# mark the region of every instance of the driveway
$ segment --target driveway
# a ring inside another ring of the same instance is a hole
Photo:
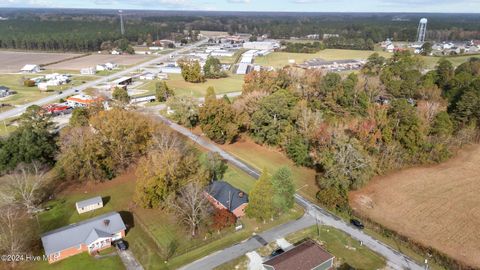
[[[135,258],[133,254],[130,250],[120,251],[122,250],[117,250],[117,252],[122,261],[125,266],[126,270],[144,270],[144,269],[138,262]]]

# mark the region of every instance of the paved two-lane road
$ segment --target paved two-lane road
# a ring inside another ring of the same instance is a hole
[[[391,247],[379,241],[359,230],[351,226],[339,218],[333,215],[324,209],[306,199],[297,193],[295,196],[296,201],[305,208],[309,216],[317,219],[319,223],[331,226],[344,232],[353,238],[361,241],[364,245],[386,258],[389,267],[396,269],[403,269],[422,270],[424,268],[405,255],[397,251]],[[225,159],[235,166],[253,177],[258,179],[260,173],[255,169],[220,148],[212,142],[194,134],[188,129],[174,123],[159,114],[155,108],[150,108],[149,113],[157,117],[176,131],[182,134],[191,140],[210,151],[217,152]],[[233,259],[242,256],[252,248],[251,240],[234,246],[201,259],[186,266],[184,269],[211,269],[225,262],[225,258]],[[294,226],[295,222],[291,223],[287,223],[286,226]],[[279,237],[284,235],[278,234]]]
[[[57,102],[60,98],[64,98],[74,94],[76,89],[80,92],[88,88],[119,78],[123,76],[129,75],[133,72],[137,70],[148,66],[154,64],[163,62],[169,59],[173,55],[187,51],[204,44],[208,41],[207,40],[203,40],[196,43],[183,47],[168,54],[163,55],[155,58],[146,62],[142,63],[108,76],[106,76],[94,81],[88,82],[79,86],[70,88],[66,90],[64,90],[62,94],[58,95],[53,95],[22,105],[10,110],[0,113],[0,120],[4,120],[22,114],[25,110],[27,108],[32,105],[37,105],[41,106],[52,103]]]

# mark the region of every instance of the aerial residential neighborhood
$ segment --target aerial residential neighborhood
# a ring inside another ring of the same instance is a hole
[[[115,269],[138,270],[295,270],[366,269],[371,270],[480,269],[479,232],[478,228],[480,181],[480,39],[479,2],[471,0],[427,2],[374,0],[356,1],[196,1],[108,1],[51,0],[45,1],[0,1],[0,269],[41,270]]]

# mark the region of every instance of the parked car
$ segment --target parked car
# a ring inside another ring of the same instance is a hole
[[[127,247],[126,243],[122,240],[119,240],[115,242],[115,246],[118,247],[116,248],[123,251],[127,249]]]
[[[74,92],[77,93],[80,91],[77,89],[75,89]]]
[[[59,96],[60,95],[64,93],[61,91],[58,92]]]
[[[350,223],[359,229],[364,229],[364,225],[360,220],[356,219],[352,219],[351,218]]]
[[[271,257],[274,257],[283,253],[284,253],[284,250],[281,248],[280,248],[276,250],[271,253]]]

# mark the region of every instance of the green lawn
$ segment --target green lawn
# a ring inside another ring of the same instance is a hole
[[[45,261],[38,262],[32,263],[26,263],[21,265],[20,269],[27,270],[66,270],[89,269],[95,269],[116,270],[125,269],[124,265],[118,255],[106,257],[101,258],[97,259],[91,256],[86,253],[82,253],[61,261],[51,264]],[[115,252],[112,248],[109,252]]]
[[[291,169],[296,187],[299,193],[313,201],[316,201],[315,195],[318,190],[318,188],[315,182],[315,171],[309,168],[296,166],[289,158],[277,149],[260,146],[252,141],[246,136],[247,137],[233,144],[220,146],[225,149],[225,150],[246,163],[260,171],[261,171],[265,168],[272,174],[281,167],[285,166]]]
[[[56,94],[55,92],[44,92],[39,90],[37,86],[32,87],[28,87],[24,86],[23,81],[28,78],[38,77],[43,75],[34,75],[30,74],[26,75],[22,74],[0,74],[0,86],[4,86],[8,87],[12,90],[18,93],[0,100],[0,102],[15,105],[19,105],[34,101],[48,96]],[[71,82],[67,85],[51,87],[52,91],[57,91],[80,85],[88,81],[96,80],[96,77],[90,76],[78,76],[74,75]]]
[[[455,67],[469,60],[470,58],[475,57],[480,57],[480,55],[466,55],[462,56],[449,56],[445,58],[450,61]],[[426,67],[431,69],[435,68],[438,61],[443,57],[425,56],[421,56],[424,61]]]
[[[166,82],[169,87],[175,91],[176,95],[181,96],[186,96],[201,97],[205,96],[207,88],[211,86],[215,88],[216,93],[219,94],[241,91],[243,85],[244,79],[243,75],[237,75],[229,74],[229,77],[225,78],[217,79],[209,79],[204,83],[190,83],[185,81],[180,74],[169,74],[169,78]],[[155,85],[157,81],[151,81],[138,88],[149,92],[147,93],[154,93],[155,89]]]
[[[350,50],[330,49],[326,49],[314,54],[298,53],[275,52],[263,57],[255,57],[255,64],[266,66],[272,66],[276,68],[280,68],[289,65],[289,60],[294,59],[296,64],[300,64],[307,60],[318,58],[331,61],[332,60],[355,59],[367,59],[371,54],[375,53],[374,51],[358,50]],[[377,52],[381,55],[385,57],[389,57],[393,54],[385,52]]]
[[[39,214],[39,224],[41,233],[48,231],[93,217],[111,211],[118,211],[124,216],[125,211],[133,214],[133,221],[125,221],[132,226],[125,238],[136,257],[146,269],[174,269],[221,249],[232,245],[250,237],[253,232],[258,232],[303,216],[303,210],[298,206],[274,221],[265,224],[246,218],[241,219],[245,228],[238,232],[234,232],[232,227],[220,233],[213,231],[209,232],[205,226],[199,232],[199,236],[192,239],[184,226],[180,226],[177,220],[169,213],[160,209],[151,209],[131,208],[132,199],[135,188],[134,176],[133,172],[100,184],[91,184],[84,186],[80,186],[63,194],[58,194],[56,198],[46,204],[51,210]],[[237,187],[246,191],[250,190],[255,180],[242,172],[235,168],[229,168],[224,179]],[[95,196],[102,196],[106,202],[104,208],[80,215],[75,211],[75,202]],[[73,262],[68,258],[65,263],[59,264],[64,269],[88,269],[93,264],[95,269],[110,269],[103,266],[100,260],[86,259]],[[177,245],[175,256],[165,263],[166,258],[163,252],[173,240]],[[84,254],[78,258],[84,258],[89,256]],[[70,264],[75,266],[78,268],[70,268]]]
[[[385,267],[386,262],[383,257],[364,246],[360,246],[360,243],[342,232],[334,228],[326,226],[320,226],[318,231],[316,225],[305,230],[294,233],[286,237],[286,240],[292,243],[296,243],[304,239],[309,238],[314,239],[322,243],[323,243],[325,249],[331,253],[336,257],[336,261],[342,264],[347,264],[356,269],[381,269]]]

